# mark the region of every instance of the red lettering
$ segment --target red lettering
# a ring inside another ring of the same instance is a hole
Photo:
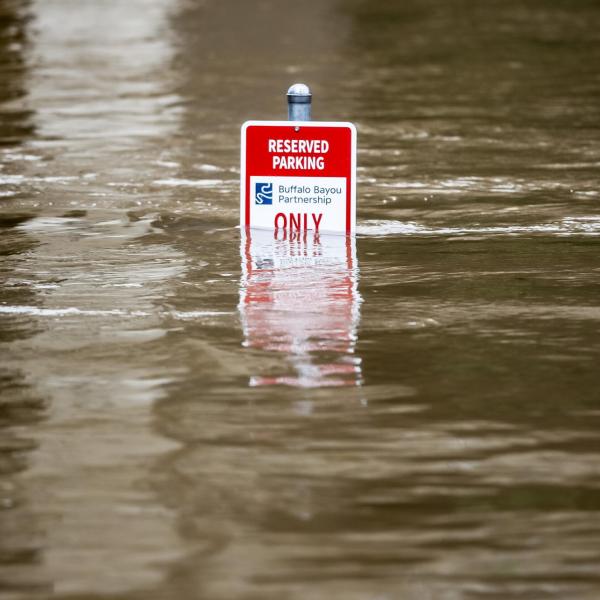
[[[277,213],[274,220],[274,225],[275,229],[279,229],[278,220],[281,218],[283,220],[283,224],[282,228],[286,230],[287,225],[287,221],[286,216],[284,213]]]
[[[288,229],[291,231],[307,231],[309,227],[309,215],[305,213],[291,213],[287,215],[284,213],[277,213],[274,220],[274,226],[276,230],[281,229]],[[319,233],[319,228],[323,215],[322,213],[311,213],[311,215],[315,233]]]
[[[315,227],[315,232],[318,232],[319,230],[319,226],[323,216],[320,212],[318,215],[318,218],[313,212],[312,216]]]
[[[290,230],[294,229],[294,228],[299,230],[301,227],[301,214],[298,214],[297,217],[292,213],[290,216],[289,224]]]

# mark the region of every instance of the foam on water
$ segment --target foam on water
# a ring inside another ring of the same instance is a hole
[[[457,227],[439,227],[427,226],[418,222],[387,220],[369,220],[361,222],[357,225],[357,234],[367,236],[399,236],[403,235],[445,236],[485,235],[498,236],[540,234],[560,236],[576,236],[580,235],[591,236],[600,235],[600,217],[582,217],[564,218],[560,222],[525,225],[512,225]]]

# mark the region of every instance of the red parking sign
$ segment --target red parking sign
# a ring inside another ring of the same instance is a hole
[[[312,231],[326,233],[352,234],[355,230],[356,212],[356,131],[353,124],[329,122],[249,121],[242,126],[241,145],[241,188],[240,223],[242,228],[281,229],[295,231]]]

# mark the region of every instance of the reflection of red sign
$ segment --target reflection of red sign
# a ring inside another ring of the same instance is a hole
[[[285,373],[276,373],[254,376],[250,382],[254,385],[267,385],[280,384],[307,387],[358,385],[361,377],[360,360],[354,354],[360,299],[357,290],[353,238],[330,236],[324,239],[313,233],[275,232],[253,232],[242,240],[242,253],[243,279],[241,287],[240,311],[247,347],[285,354]],[[289,375],[290,365],[295,373]]]
[[[328,232],[350,234],[355,229],[356,197],[356,132],[352,123],[292,122],[249,121],[242,128],[241,185],[241,228],[282,229],[296,231]]]

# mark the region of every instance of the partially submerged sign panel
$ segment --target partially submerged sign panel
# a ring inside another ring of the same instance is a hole
[[[311,230],[322,233],[352,234],[355,230],[356,212],[356,130],[352,123],[273,121],[249,121],[242,126],[241,145],[241,228],[279,229],[297,231]]]

